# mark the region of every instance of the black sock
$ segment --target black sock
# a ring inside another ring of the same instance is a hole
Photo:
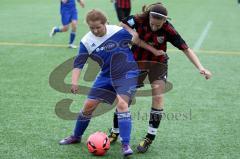
[[[112,131],[115,133],[119,133],[119,129],[118,120],[117,109],[114,113],[113,120],[113,126]]]
[[[154,140],[157,132],[157,130],[160,124],[160,122],[162,118],[163,113],[163,109],[160,109],[160,110],[152,108],[150,114],[149,125],[148,132],[146,136],[146,138],[151,139],[149,140]]]

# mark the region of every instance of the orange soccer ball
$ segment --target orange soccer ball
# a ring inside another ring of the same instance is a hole
[[[106,154],[106,153],[110,148],[110,142],[108,137],[105,133],[101,132],[96,132],[92,134],[91,134],[88,139],[87,142],[88,151],[93,154],[97,156],[102,156]]]

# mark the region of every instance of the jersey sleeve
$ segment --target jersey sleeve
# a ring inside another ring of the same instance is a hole
[[[132,14],[131,16],[129,16],[123,19],[122,22],[123,23],[127,25],[133,29],[136,29],[137,25],[137,23],[135,18]]]
[[[132,36],[127,30],[123,28],[122,31],[122,36],[121,34],[122,39],[128,40],[131,41],[132,37]]]
[[[82,69],[87,60],[89,56],[89,54],[86,47],[85,46],[81,41],[80,43],[79,52],[74,61],[74,66],[72,67]]]
[[[181,36],[180,35],[171,24],[167,24],[169,25],[166,30],[167,30],[167,34],[168,38],[167,38],[170,43],[174,46],[180,50],[184,50],[188,48],[188,46]]]

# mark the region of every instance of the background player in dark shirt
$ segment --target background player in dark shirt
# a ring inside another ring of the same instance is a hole
[[[167,50],[167,42],[169,42],[183,52],[205,78],[208,79],[211,77],[211,72],[204,68],[200,62],[198,58],[192,49],[190,49],[186,43],[168,20],[169,19],[167,9],[160,3],[156,3],[144,8],[144,12],[141,14],[128,17],[122,21],[121,25],[131,33],[136,39],[139,37],[138,45],[144,45],[145,41],[148,45],[144,49],[139,47],[135,45],[131,48],[134,54],[135,60],[139,62],[139,66],[141,70],[145,70],[143,74],[139,78],[139,84],[142,85],[147,75],[151,84],[152,90],[152,102],[149,123],[148,132],[146,136],[143,141],[141,141],[137,148],[139,152],[143,153],[147,151],[150,145],[154,139],[156,135],[163,113],[163,94],[165,87],[165,83],[167,79],[168,61],[168,57],[165,53]],[[112,142],[116,141],[118,134],[117,116],[115,112],[114,119],[114,125],[112,129],[112,132],[109,137]]]
[[[115,8],[117,15],[119,21],[121,21],[125,18],[129,16],[131,11],[131,0],[111,0],[111,2],[114,2]]]

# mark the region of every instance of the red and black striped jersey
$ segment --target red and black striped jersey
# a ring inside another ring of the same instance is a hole
[[[131,0],[116,0],[117,6],[119,8],[124,8],[128,9],[131,8]]]
[[[130,16],[126,18],[122,21],[122,22],[126,24],[133,29],[135,29],[139,35],[140,39],[141,39],[146,42],[150,45],[159,50],[167,51],[167,42],[169,42],[176,47],[181,50],[184,50],[188,48],[188,46],[186,43],[175,29],[168,21],[163,25],[161,29],[155,32],[152,31],[150,27],[149,20],[148,18],[144,20],[136,16]],[[152,61],[163,62],[167,62],[168,58],[168,55],[156,56],[154,54],[149,51],[135,45],[131,48],[134,54],[135,60],[140,61]]]

